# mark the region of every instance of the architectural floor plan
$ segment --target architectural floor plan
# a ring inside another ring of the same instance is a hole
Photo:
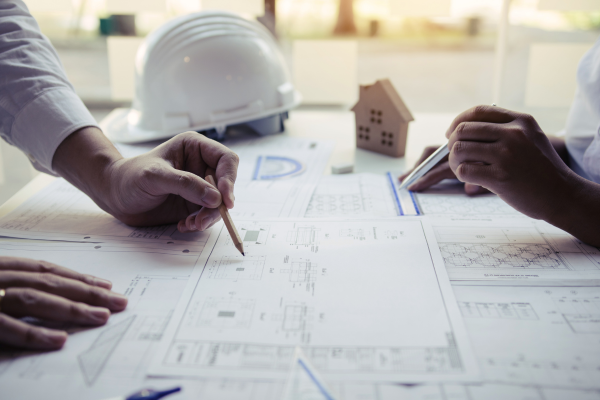
[[[420,210],[416,202],[415,194],[405,190],[399,190],[397,178],[392,173],[384,174],[361,173],[346,175],[330,175],[321,177],[320,181],[313,194],[305,215],[308,218],[331,217],[341,217],[351,219],[391,217],[420,215]]]
[[[57,179],[0,220],[0,236],[50,240],[63,240],[94,243],[107,242],[127,244],[146,245],[157,250],[174,253],[183,252],[200,252],[207,240],[204,233],[182,234],[177,231],[176,225],[168,225],[149,227],[132,227],[126,225],[101,209],[87,196],[63,179]]]
[[[117,245],[85,243],[53,242],[34,240],[2,239],[0,243],[0,252],[3,256],[26,257],[46,260],[80,272],[108,279],[113,283],[113,290],[126,295],[129,301],[126,310],[112,315],[107,324],[96,328],[71,327],[63,324],[49,326],[68,330],[70,334],[65,346],[60,352],[16,352],[12,354],[0,353],[0,385],[3,389],[2,399],[34,398],[49,392],[62,393],[64,398],[103,398],[136,391],[143,387],[147,367],[163,334],[198,259],[201,254],[185,253],[173,254],[149,251],[134,245]]]
[[[567,233],[542,221],[536,221],[525,217],[517,221],[507,221],[502,218],[489,219],[485,222],[477,221],[460,221],[436,219],[432,220],[437,242],[449,275],[452,280],[567,280],[600,279],[600,251],[596,248],[583,243]]]
[[[407,218],[396,221],[326,221],[314,219],[279,221],[239,221],[250,232],[268,232],[264,240],[248,248],[245,258],[238,255],[223,230],[202,274],[195,272],[167,332],[151,371],[151,375],[218,376],[265,378],[279,376],[285,378],[295,346],[301,346],[323,376],[332,379],[386,380],[418,382],[437,380],[469,380],[476,373],[462,329],[456,303],[448,297],[449,286],[438,251],[427,244],[433,241],[432,231],[420,220]],[[386,326],[376,335],[372,335],[371,326]],[[252,241],[261,234],[252,233]]]
[[[483,372],[483,381],[560,388],[600,389],[600,287],[525,287],[455,286],[454,290],[478,359]]]

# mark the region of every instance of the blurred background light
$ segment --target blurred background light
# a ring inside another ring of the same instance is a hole
[[[55,46],[75,89],[96,118],[101,119],[117,106],[128,106],[133,96],[133,61],[139,44],[148,33],[173,17],[205,9],[222,9],[241,13],[248,18],[257,18],[276,34],[297,85],[305,99],[303,107],[317,107],[347,109],[355,99],[359,84],[369,84],[378,79],[389,78],[411,110],[416,113],[458,113],[477,104],[488,104],[492,101],[495,64],[495,48],[503,1],[510,1],[502,78],[497,95],[501,106],[533,114],[547,133],[556,133],[563,129],[575,88],[575,72],[580,57],[598,38],[600,31],[600,0],[220,0],[25,0],[43,31]],[[21,152],[1,141],[0,147],[0,202],[4,200],[31,179],[36,173]]]

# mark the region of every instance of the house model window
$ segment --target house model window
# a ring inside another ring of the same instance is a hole
[[[373,85],[360,85],[359,99],[352,109],[355,114],[356,128],[356,143],[358,148],[369,150],[394,157],[403,157],[405,152],[409,122],[414,120],[413,116],[393,86],[389,79],[377,80]]]

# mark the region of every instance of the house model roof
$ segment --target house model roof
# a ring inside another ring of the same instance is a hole
[[[402,119],[406,122],[413,121],[414,118],[394,87],[389,79],[383,79],[381,80],[377,80],[373,85],[361,85],[360,88],[359,100],[352,109],[352,111],[356,111],[357,106],[362,102],[367,101],[381,101],[384,100],[378,96],[382,93],[393,105],[398,111]]]

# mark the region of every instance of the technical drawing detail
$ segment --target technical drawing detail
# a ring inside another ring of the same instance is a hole
[[[287,240],[291,245],[296,246],[312,247],[314,251],[316,246],[319,244],[320,236],[320,229],[316,228],[313,226],[301,226],[294,229],[295,230],[288,231]]]
[[[244,329],[250,327],[255,304],[255,300],[249,299],[207,298],[203,305],[195,322],[195,326],[200,327],[208,327],[220,329]]]
[[[261,280],[266,259],[266,256],[245,256],[237,255],[235,256],[223,256],[220,260],[216,260],[212,262],[208,269],[208,278],[217,279],[226,279],[235,281],[242,280]]]
[[[478,197],[471,197],[451,195],[425,194],[418,194],[417,197],[422,210],[424,214],[458,214],[481,215],[503,215],[520,216],[522,215],[511,207],[498,197],[494,195],[489,195]]]
[[[241,224],[238,228],[239,233],[245,247],[255,245],[262,245],[266,244],[270,227],[268,225],[248,224]],[[231,244],[231,239],[229,236],[227,239],[227,245]]]
[[[600,297],[562,297],[560,298],[555,298],[554,301],[565,319],[571,328],[575,333],[592,334],[600,334]]]
[[[289,278],[290,282],[308,283],[315,282],[317,277],[317,265],[309,260],[300,260],[298,261],[292,261],[289,268],[284,268],[280,270],[281,273],[285,273],[289,274]]]
[[[341,229],[340,232],[339,236],[342,237],[350,237],[355,239],[356,240],[363,241],[367,239],[371,235],[371,231],[363,229]]]
[[[513,319],[534,320],[538,320],[539,318],[530,303],[493,303],[471,302],[459,302],[459,308],[464,318],[490,318]]]
[[[88,350],[80,354],[78,357],[80,369],[84,376],[86,383],[90,386],[92,386],[101,373],[108,360],[111,356],[117,346],[122,339],[136,317],[133,316],[111,327],[104,329]]]
[[[444,243],[439,246],[447,268],[515,268],[538,269],[565,269],[563,262],[548,245],[536,244],[478,244],[456,243]]]

